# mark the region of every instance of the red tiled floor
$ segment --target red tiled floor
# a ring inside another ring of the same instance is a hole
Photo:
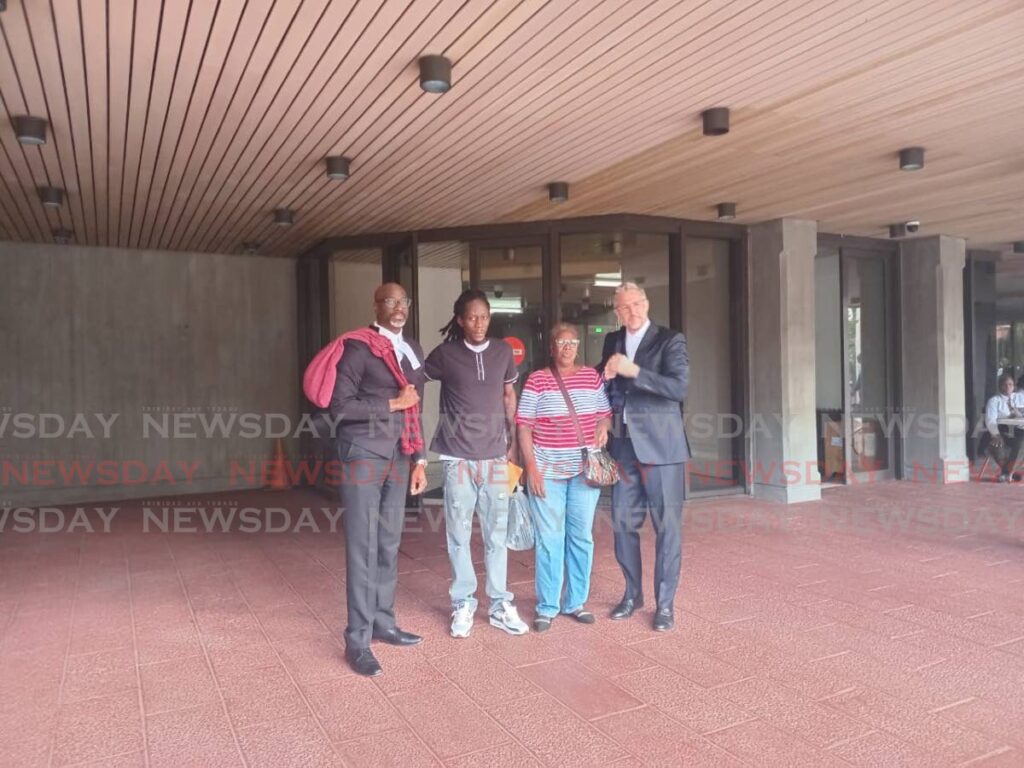
[[[976,731],[958,726],[947,718],[943,718],[909,702],[867,688],[860,688],[829,698],[822,703],[826,706],[842,712],[921,749],[945,756],[960,763],[985,755],[1005,745],[1001,740],[992,738]]]
[[[308,716],[309,710],[302,696],[282,666],[278,664],[269,667],[241,670],[218,677],[220,688],[229,717],[237,730],[280,719]]]
[[[394,706],[372,681],[352,675],[341,678],[304,685],[304,691],[312,709],[331,741],[336,742],[348,741],[394,729],[404,722]]]
[[[449,637],[448,579],[443,529],[413,524],[403,538],[397,608],[399,625],[426,637],[415,649],[373,644],[386,673],[373,681],[355,677],[343,661],[344,555],[342,534],[208,535],[142,534],[137,508],[123,505],[112,535],[0,537],[0,765],[54,764],[221,766],[252,765],[566,765],[741,764],[1021,766],[1024,752],[1024,532],[1004,521],[994,530],[943,530],[933,522],[948,512],[980,522],[1020,499],[994,483],[937,488],[893,483],[827,492],[822,502],[788,508],[743,498],[691,504],[675,632],[654,634],[650,605],[628,622],[605,618],[623,590],[606,523],[598,525],[591,600],[598,622],[588,627],[560,618],[549,633],[515,638],[489,626],[483,607],[468,641]],[[522,615],[533,615],[532,553],[512,553],[510,570]],[[322,498],[304,492],[268,497],[256,492],[232,495],[232,504],[319,508]],[[644,532],[645,589],[653,566],[653,538]]]
[[[477,751],[512,740],[508,732],[504,730],[468,696],[453,685],[449,684],[392,697],[391,701],[415,733],[433,752],[443,759]]]
[[[280,720],[239,730],[238,739],[250,768],[331,768],[344,766],[343,761],[311,716],[296,719]]]
[[[737,681],[747,676],[745,671],[701,650],[669,637],[664,639],[660,638],[634,644],[630,647],[657,663],[706,688]]]
[[[143,709],[147,715],[204,705],[220,701],[205,656],[196,656],[187,658],[140,666],[138,670],[142,685]]]
[[[640,700],[655,707],[675,720],[698,733],[704,734],[753,719],[753,715],[720,695],[717,691],[710,691],[660,666],[618,676],[613,679],[622,688]]]
[[[476,768],[480,766],[502,766],[506,768],[539,768],[541,764],[528,750],[516,743],[510,743],[488,748],[478,752],[446,760],[444,764],[450,768]]]
[[[589,720],[638,707],[641,702],[610,681],[572,659],[557,659],[519,668],[524,676],[582,717]]]
[[[546,694],[497,705],[490,710],[498,722],[545,765],[554,766],[589,766],[605,764],[630,755],[624,748],[598,730],[594,725],[579,719],[567,708]]]
[[[841,758],[851,764],[868,768],[896,766],[911,768],[934,768],[938,760],[936,755],[902,741],[886,733],[876,731],[857,739],[844,743],[833,748],[830,753]]]
[[[192,709],[182,710],[155,715],[146,718],[147,746],[151,768],[179,768],[184,765],[200,765],[212,768],[230,768],[243,765],[231,728],[220,704],[216,704]]]
[[[56,728],[56,737],[53,754],[53,766],[61,766],[90,761],[130,752],[137,752],[143,748],[142,724],[137,692],[132,691],[111,696],[69,703],[61,707]]]
[[[465,652],[446,655],[432,662],[446,677],[481,706],[486,706],[538,694],[541,690],[527,678],[523,670],[512,667],[485,648],[470,646]]]
[[[754,720],[708,735],[709,740],[732,755],[752,765],[763,766],[785,765],[790,766],[807,766],[807,768],[820,768],[845,766],[842,761],[812,747],[801,740],[771,726],[761,720]]]
[[[50,749],[53,738],[49,730],[39,733],[34,736],[26,736],[16,731],[4,729],[5,738],[0,739],[0,765],[7,766],[17,766],[21,768],[46,768],[49,764]]]
[[[718,687],[715,692],[774,726],[802,739],[813,746],[824,749],[838,743],[865,735],[872,730],[871,726],[807,699],[778,682],[756,678],[748,678],[736,683]]]
[[[134,654],[130,649],[122,649],[91,654],[71,656],[68,658],[66,674],[62,688],[62,700],[66,702],[115,694],[130,690],[137,690],[139,683]]]
[[[409,729],[399,729],[366,736],[336,745],[336,749],[349,766],[375,766],[379,768],[435,768],[441,764]],[[476,753],[463,759],[455,758],[447,762],[449,766],[460,765],[473,766],[505,764],[486,762],[487,753]]]
[[[593,722],[596,727],[622,745],[645,766],[705,766],[740,767],[742,763],[706,739],[686,729],[656,710],[649,708],[642,708],[601,718]]]

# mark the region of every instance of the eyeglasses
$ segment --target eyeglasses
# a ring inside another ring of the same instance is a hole
[[[561,348],[570,347],[578,347],[580,343],[579,339],[559,339],[554,342],[556,346]]]
[[[398,306],[405,308],[411,307],[412,300],[406,297],[400,298],[387,297],[379,301],[383,303],[387,308],[392,309]]]

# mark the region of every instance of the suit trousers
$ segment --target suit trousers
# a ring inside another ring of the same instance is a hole
[[[682,516],[685,490],[684,463],[656,465],[642,464],[637,458],[630,440],[621,438],[616,441],[616,456],[620,466],[620,481],[612,488],[612,515],[615,555],[625,577],[625,599],[642,599],[642,564],[639,531],[642,527],[649,508],[656,537],[654,579],[654,594],[658,608],[672,608],[680,576],[682,556]]]
[[[343,474],[340,490],[345,534],[346,565],[347,625],[345,632],[346,646],[350,648],[369,648],[373,630],[386,631],[395,627],[394,604],[398,575],[398,554],[409,484],[410,462],[396,442],[394,455],[388,460],[354,445],[338,444]]]

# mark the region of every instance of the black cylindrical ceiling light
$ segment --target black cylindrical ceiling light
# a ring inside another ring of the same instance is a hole
[[[69,229],[62,227],[53,230],[52,233],[53,239],[56,244],[61,244],[63,245],[70,244],[73,238],[73,232]]]
[[[1024,240],[1020,240],[1022,241],[1017,241],[1013,243],[1013,253],[1024,253]]]
[[[733,202],[724,202],[717,205],[717,219],[723,221],[731,221],[736,218],[737,204]]]
[[[707,109],[702,113],[703,127],[703,134],[706,136],[717,136],[727,134],[730,129],[730,113],[728,108],[721,107]]]
[[[559,203],[567,201],[569,197],[569,186],[567,182],[553,182],[548,185],[549,197],[550,201]]]
[[[59,188],[46,186],[48,187],[38,187],[38,193],[43,206],[46,207],[58,208],[63,205],[64,191]]]
[[[350,166],[351,162],[349,158],[342,156],[328,156],[326,159],[326,173],[327,177],[335,180],[344,180],[350,177]]]
[[[889,224],[889,238],[900,238],[906,236],[907,232],[905,223]]]
[[[909,147],[899,150],[899,164],[901,170],[908,171],[920,170],[924,165],[924,147]]]
[[[291,226],[294,222],[294,213],[291,209],[283,208],[274,209],[273,216],[273,221],[275,225],[282,226]]]
[[[447,92],[451,88],[452,80],[452,63],[446,57],[439,55],[428,55],[419,58],[420,80],[421,88],[428,93],[439,94]]]
[[[20,143],[30,145],[42,145],[46,143],[47,139],[47,123],[46,119],[32,116],[17,116],[13,118],[13,123],[17,139]]]
[[[254,255],[258,253],[260,247],[260,243],[252,241],[242,242],[242,253],[249,255]]]

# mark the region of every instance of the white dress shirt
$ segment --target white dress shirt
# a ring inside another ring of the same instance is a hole
[[[1024,391],[1016,391],[1009,395],[997,394],[989,399],[986,406],[985,417],[986,428],[993,436],[999,434],[997,420],[1011,417],[1011,407],[1024,413]]]
[[[625,332],[625,356],[632,362],[645,334],[646,334],[652,323],[648,318],[640,329],[634,333],[626,329]],[[624,410],[623,411],[623,423],[629,423]]]
[[[378,329],[380,333],[391,341],[396,353],[399,364],[407,358],[411,367],[415,370],[420,367],[420,362],[412,348],[405,340],[401,332],[394,333],[375,322],[374,326]]]
[[[633,362],[637,350],[644,336],[647,332],[651,325],[651,321],[647,319],[642,327],[635,333],[631,332],[626,328],[625,343],[625,353],[628,359]]]

